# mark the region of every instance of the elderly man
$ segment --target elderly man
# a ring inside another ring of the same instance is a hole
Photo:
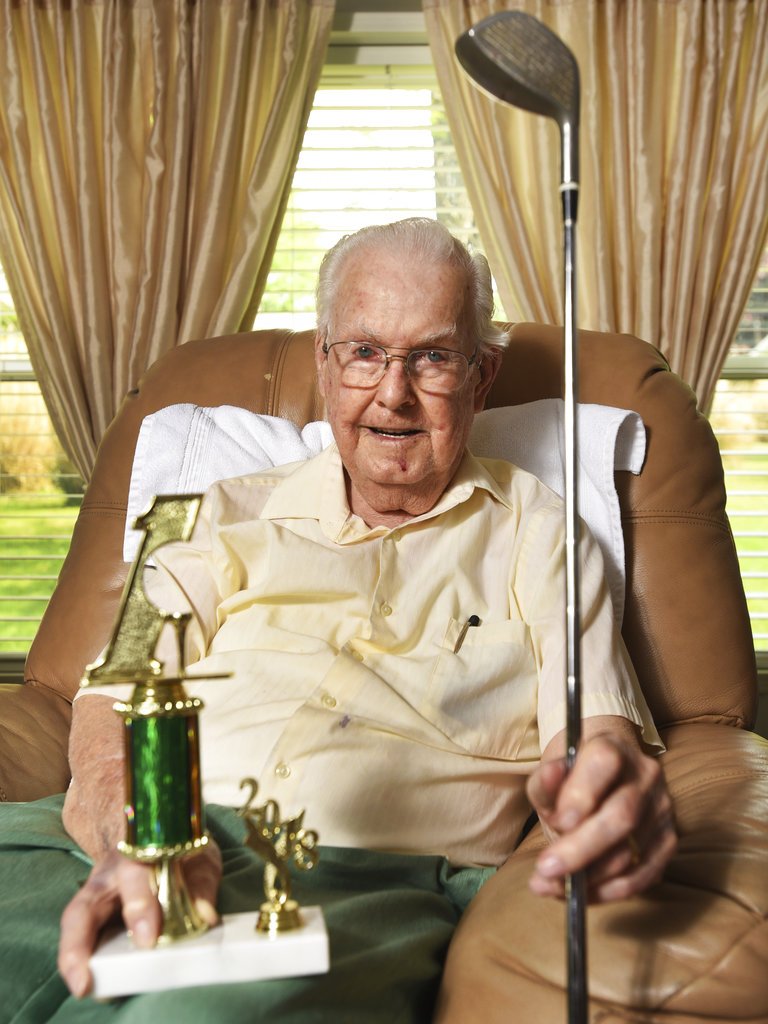
[[[410,858],[437,858],[448,872],[472,865],[492,871],[512,852],[533,806],[553,841],[539,860],[530,886],[543,896],[561,896],[567,873],[586,868],[593,900],[623,899],[657,881],[676,844],[671,804],[652,752],[660,742],[615,628],[598,549],[588,534],[583,539],[584,740],[571,775],[564,770],[563,514],[560,501],[534,478],[504,462],[476,459],[465,450],[474,414],[481,409],[499,365],[504,336],[493,326],[489,268],[433,221],[412,220],[360,232],[341,241],[325,258],[318,285],[317,374],[336,444],[309,462],[220,483],[209,491],[191,544],[166,549],[157,593],[181,592],[196,615],[186,656],[208,671],[232,671],[235,679],[206,687],[203,760],[207,799],[236,803],[238,780],[257,775],[264,798],[275,797],[286,810],[307,809],[307,820],[330,848],[390,853],[404,873]],[[71,746],[73,780],[63,809],[66,828],[95,861],[90,877],[63,915],[59,967],[75,996],[89,991],[87,960],[100,927],[119,910],[140,946],[155,943],[160,913],[145,869],[113,852],[123,831],[120,723],[111,710],[113,695],[85,694],[75,705]],[[213,924],[222,868],[216,844],[184,865],[199,909]],[[427,1020],[424,995],[413,998],[412,1016],[398,1007],[413,980],[388,986],[397,998],[378,1020]],[[352,996],[342,995],[322,1020],[367,1020]],[[431,994],[442,954],[437,950],[422,975]]]

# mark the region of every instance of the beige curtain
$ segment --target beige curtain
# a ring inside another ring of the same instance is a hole
[[[262,293],[324,56],[333,12],[332,0],[0,0],[0,253],[32,362],[59,437],[77,468],[87,479],[98,443],[124,395],[147,365],[168,349],[190,339],[249,328]]]
[[[676,371],[691,384],[707,406],[750,289],[768,230],[768,0],[490,0],[423,0],[428,31],[453,136],[477,221],[509,318],[562,323],[562,248],[559,199],[559,134],[555,122],[491,100],[467,80],[453,54],[454,40],[471,25],[501,9],[522,9],[540,19],[572,48],[580,65],[582,91],[581,130],[581,192],[578,229],[579,323],[584,328],[634,333],[662,348]]]

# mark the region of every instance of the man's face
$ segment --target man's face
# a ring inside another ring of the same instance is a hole
[[[413,385],[401,360],[392,361],[379,384],[368,389],[342,386],[334,354],[322,353],[322,338],[316,339],[316,357],[320,389],[326,400],[327,414],[347,472],[350,508],[371,525],[380,522],[390,523],[430,510],[454,475],[463,454],[475,412],[481,408],[499,364],[498,354],[485,355],[480,366],[472,364],[467,381],[456,393],[430,394]],[[423,265],[396,254],[371,250],[349,258],[342,270],[327,343],[355,340],[382,346],[401,356],[414,349],[436,347],[454,349],[471,357],[474,347],[465,317],[467,285],[462,272],[447,265]]]

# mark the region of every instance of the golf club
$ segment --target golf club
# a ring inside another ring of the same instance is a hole
[[[494,97],[522,109],[554,119],[560,128],[564,266],[564,408],[566,552],[566,736],[568,769],[572,768],[581,735],[580,585],[577,475],[578,435],[576,409],[578,396],[577,363],[575,356],[576,311],[575,268],[576,264],[575,233],[578,193],[578,136],[580,93],[578,65],[570,49],[551,30],[529,14],[519,11],[494,13],[458,38],[455,51],[461,64],[473,80]],[[585,898],[585,879],[583,871],[568,876],[567,890],[568,988],[568,1024],[585,1024],[587,1017]]]

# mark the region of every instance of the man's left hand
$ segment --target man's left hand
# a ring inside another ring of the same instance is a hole
[[[621,718],[586,719],[585,734],[570,774],[561,755],[564,745],[563,733],[554,739],[546,750],[541,764],[528,781],[528,796],[551,843],[540,855],[530,882],[531,890],[540,895],[564,897],[566,875],[585,869],[590,901],[600,903],[623,899],[640,892],[659,881],[677,846],[672,802],[659,761],[643,753],[634,726]]]

